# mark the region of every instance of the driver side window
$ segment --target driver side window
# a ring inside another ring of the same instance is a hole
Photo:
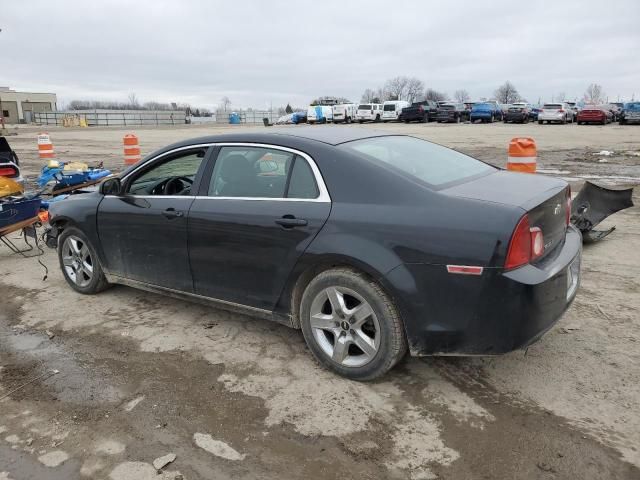
[[[172,155],[138,174],[128,183],[127,194],[144,196],[153,195],[196,195],[191,192],[191,187],[206,153],[206,148],[201,148]]]

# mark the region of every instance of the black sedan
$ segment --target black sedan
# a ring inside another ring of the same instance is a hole
[[[504,123],[510,123],[508,122],[517,123],[528,123],[531,117],[531,113],[528,107],[513,106],[515,107],[509,107],[506,112],[503,119]]]
[[[302,331],[313,355],[325,366],[349,378],[368,381],[387,372],[409,351],[413,355],[466,354],[494,355],[525,347],[540,338],[561,316],[574,298],[580,278],[581,234],[569,224],[570,190],[565,181],[542,176],[504,171],[450,149],[414,137],[371,132],[362,129],[300,127],[265,133],[240,133],[187,140],[158,150],[117,177],[103,182],[99,192],[77,195],[51,205],[51,226],[47,244],[57,246],[62,273],[71,287],[81,293],[94,294],[116,283],[210,304],[277,321]]]

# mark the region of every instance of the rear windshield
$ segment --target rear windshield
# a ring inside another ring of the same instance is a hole
[[[562,105],[560,104],[546,104],[541,108],[546,109],[562,109]]]
[[[383,108],[384,111],[395,111],[396,107],[396,105],[394,104],[385,104]]]
[[[358,109],[366,110],[370,110],[372,107],[371,105],[363,104],[358,106]]]
[[[468,178],[492,172],[495,168],[471,157],[445,147],[417,138],[406,136],[386,136],[358,140],[341,144],[339,148],[348,150],[375,162],[382,162],[389,165],[410,177],[418,180],[430,186],[437,187]]]
[[[523,109],[523,107],[510,107],[508,110],[508,112],[517,113],[522,111]]]
[[[453,105],[442,105],[438,108],[440,108],[440,110],[454,110],[455,108],[455,106]]]
[[[475,104],[472,109],[475,110],[488,110],[493,108],[494,106],[491,104]]]

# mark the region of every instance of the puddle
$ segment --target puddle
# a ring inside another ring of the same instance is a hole
[[[45,375],[42,380],[35,381],[33,385],[44,384],[59,401],[86,405],[102,403],[115,403],[121,401],[123,394],[120,390],[108,383],[107,378],[94,369],[79,362],[73,354],[55,342],[55,338],[50,340],[45,333],[32,333],[9,327],[0,318],[0,336],[2,340],[1,351],[11,354],[14,365],[7,365],[0,375],[4,382],[7,391],[40,376]],[[30,389],[16,391],[12,398],[21,398],[25,391],[33,391],[33,387]],[[59,373],[47,378],[45,374],[57,369]],[[7,377],[13,379],[11,386],[6,383]],[[10,374],[14,369],[14,375]]]

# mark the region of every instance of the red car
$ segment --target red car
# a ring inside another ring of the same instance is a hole
[[[613,117],[612,112],[604,108],[596,107],[587,107],[578,112],[577,121],[579,125],[590,123],[598,123],[604,125],[613,121]]]

